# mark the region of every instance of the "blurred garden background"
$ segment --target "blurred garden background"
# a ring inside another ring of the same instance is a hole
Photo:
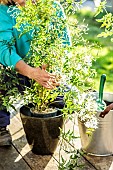
[[[102,32],[102,28],[100,28],[101,24],[102,23],[97,22],[97,19],[102,18],[103,15],[105,15],[105,10],[99,14],[100,15],[95,16],[96,10],[97,9],[96,5],[98,5],[100,0],[97,0],[95,4],[93,0],[87,0],[80,6],[78,6],[79,10],[76,10],[76,11],[73,16],[70,16],[69,21],[69,25],[71,23],[70,21],[74,20],[73,21],[72,23],[79,23],[79,26],[80,24],[82,29],[83,29],[81,34],[86,41],[86,43],[93,44],[95,44],[95,48],[94,46],[91,54],[96,56],[96,61],[93,62],[93,64],[92,68],[96,69],[97,74],[96,75],[94,79],[94,90],[99,90],[100,78],[100,77],[102,74],[106,74],[106,80],[104,88],[104,91],[109,92],[113,92],[113,42],[111,41],[112,37],[102,38],[104,37],[98,37],[98,35]],[[109,4],[107,4],[107,12],[113,12],[113,6],[112,8],[113,2],[109,0],[108,0]],[[79,41],[79,43],[82,47],[82,41]],[[78,2],[80,2],[79,0]],[[82,48],[81,49],[82,51]]]

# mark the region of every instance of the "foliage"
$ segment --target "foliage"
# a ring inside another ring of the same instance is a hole
[[[98,37],[98,35],[102,32],[104,32],[104,28],[100,28],[101,24],[101,23],[95,20],[101,18],[106,15],[105,10],[99,14],[95,17],[95,12],[97,11],[92,11],[85,8],[80,9],[82,10],[77,11],[73,17],[70,17],[74,20],[73,22],[77,21],[80,28],[81,24],[84,28],[87,28],[87,32],[82,34],[82,36],[89,44],[93,44],[95,43],[94,47],[92,51],[92,55],[95,56],[96,60],[93,61],[92,66],[96,71],[97,73],[93,80],[94,82],[94,84],[93,88],[98,91],[99,90],[99,86],[100,78],[102,74],[106,74],[107,79],[106,80],[104,91],[108,92],[112,92],[113,90],[112,85],[112,81],[113,67],[112,57],[113,49],[113,44],[111,40],[111,37],[109,36],[105,38],[106,37]],[[84,42],[82,41],[78,43],[81,45],[81,49],[84,44]],[[70,18],[68,19],[70,20]],[[75,29],[74,30],[75,32]]]
[[[95,17],[96,16],[105,10],[106,10],[106,7],[107,1],[105,0],[101,2],[96,11]]]
[[[97,16],[101,13],[105,11],[105,13],[101,18],[97,19],[97,22],[101,23],[101,24],[100,28],[104,28],[104,31],[99,34],[98,37],[105,37],[105,38],[109,36],[112,36],[113,34],[113,27],[112,29],[113,25],[113,14],[107,11],[106,8],[106,4],[107,4],[106,0],[102,1],[104,2],[101,2],[101,4],[97,10],[95,16]]]
[[[112,45],[113,39],[113,14],[107,11],[106,9],[106,5],[95,15],[99,18],[95,20],[100,24],[100,29],[101,27],[100,31],[97,36],[103,43],[104,41],[105,47],[102,47],[101,56],[98,60],[97,62],[97,66],[95,63],[95,67],[98,71],[98,73],[105,71],[104,72],[106,71],[107,75],[107,83],[108,89],[106,86],[107,91],[111,91],[112,93],[112,76],[111,76],[113,72],[113,68],[112,55],[113,47],[112,49],[113,43]],[[103,1],[103,3],[106,3],[106,1]],[[104,62],[103,60],[104,57]],[[99,66],[99,70],[98,68]]]
[[[63,95],[65,104],[63,111],[65,114],[76,112],[80,110],[83,106],[79,106],[79,110],[76,106],[78,103],[72,102],[78,99],[78,94],[82,93],[85,90],[92,88],[92,78],[95,74],[94,70],[91,68],[94,57],[90,54],[92,49],[92,46],[85,43],[82,51],[80,47],[75,43],[77,38],[72,40],[72,46],[66,45],[63,38],[64,34],[64,30],[66,29],[66,21],[64,18],[60,18],[56,11],[59,11],[59,6],[55,6],[52,0],[48,1],[39,1],[33,4],[28,0],[25,7],[19,7],[20,11],[16,13],[17,17],[16,16],[17,23],[15,27],[19,30],[23,27],[23,30],[20,36],[28,32],[33,35],[32,36],[31,44],[30,49],[25,61],[32,66],[36,67],[40,67],[43,63],[47,65],[47,71],[55,73],[60,82],[61,86],[53,90],[48,90],[41,86],[33,80],[30,79],[31,87],[26,87],[25,91],[23,96],[22,94],[22,99],[24,99],[25,103],[34,103],[35,107],[40,111],[45,109],[48,105],[51,102],[59,95]],[[65,90],[68,84],[70,90]],[[15,11],[12,12],[15,18]],[[15,99],[10,97],[10,101]],[[17,98],[17,92],[14,98]],[[77,29],[80,33],[79,29],[77,26]],[[43,5],[45,7],[43,10]],[[21,98],[21,93],[20,96]]]
[[[96,74],[94,69],[92,69],[92,63],[96,58],[92,55],[92,51],[94,48],[94,44],[89,44],[88,41],[83,38],[83,34],[87,34],[88,26],[84,27],[77,22],[70,21],[69,26],[71,30],[72,40],[72,45],[70,46],[65,42],[64,37],[67,25],[66,26],[67,20],[59,16],[60,12],[60,8],[51,0],[40,0],[33,3],[29,0],[28,0],[25,7],[17,7],[20,9],[14,9],[11,5],[10,10],[12,16],[16,17],[17,23],[15,27],[18,31],[23,30],[20,36],[22,36],[27,32],[32,36],[31,42],[30,49],[25,59],[28,64],[34,67],[41,67],[43,63],[47,65],[47,71],[50,72],[55,73],[61,85],[53,90],[48,90],[41,86],[33,80],[30,80],[30,87],[25,87],[24,94],[20,94],[17,88],[10,87],[11,89],[4,98],[1,96],[3,103],[4,107],[9,98],[9,105],[13,106],[12,105],[13,101],[22,99],[24,100],[24,104],[33,103],[36,108],[41,112],[46,108],[49,107],[50,103],[54,101],[57,96],[64,96],[63,99],[65,104],[62,110],[64,117],[68,118],[72,120],[74,112],[82,120],[86,122],[86,127],[88,124],[88,128],[96,128],[96,126],[88,122],[93,122],[97,123],[95,120],[96,117],[95,112],[95,107],[89,107],[92,103],[92,98],[87,98],[83,97],[84,93],[86,94],[89,89],[93,89],[93,78]],[[73,168],[80,165],[73,161],[79,157],[80,153],[79,155],[78,151],[70,157],[69,163],[65,162],[63,158],[59,168],[60,169],[66,168],[64,167]],[[65,141],[70,143],[73,138],[76,138],[73,132],[68,131],[68,133],[62,132],[62,136]],[[62,3],[66,10],[66,14],[70,15],[72,11],[71,8],[73,6],[72,2],[66,1]],[[16,80],[18,73],[15,73],[15,77],[14,82],[12,80],[12,85],[20,83]],[[0,73],[3,74],[5,68],[2,68]],[[16,71],[10,68],[12,72]],[[7,88],[4,85],[3,88]],[[72,31],[75,30],[75,32]]]
[[[16,72],[12,68],[8,67],[6,68],[2,66],[4,65],[0,65],[0,77],[1,75],[0,82],[1,86],[0,87],[0,103],[1,101],[0,109],[2,110],[7,108],[9,111],[10,106],[11,107],[14,109],[15,109],[11,101],[11,104],[9,99],[11,95],[12,96],[18,93],[18,87],[17,87],[19,83],[18,78],[18,76]]]
[[[60,163],[58,168],[60,169],[58,170],[74,170],[75,168],[78,169],[82,169],[84,166],[84,164],[81,164],[79,161],[82,154],[81,153],[79,150],[75,150],[74,149],[73,154],[70,155],[69,160],[70,161],[68,161],[61,156],[62,162],[63,163]]]

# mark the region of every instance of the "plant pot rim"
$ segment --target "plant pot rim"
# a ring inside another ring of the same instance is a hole
[[[63,116],[63,114],[60,109],[56,108],[56,112],[55,116],[53,112],[53,114],[50,113],[49,115],[49,113],[45,114],[40,114],[42,113],[37,114],[36,112],[36,114],[31,112],[31,109],[27,106],[29,105],[23,105],[20,109],[20,114],[24,114],[23,115],[28,117],[30,118],[34,118],[38,119],[36,118],[40,119],[44,118],[42,119],[48,119],[52,118],[50,119],[54,118],[52,119],[57,118]]]

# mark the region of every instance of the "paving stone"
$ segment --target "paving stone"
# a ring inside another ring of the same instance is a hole
[[[17,152],[13,146],[11,147],[0,147],[0,170],[31,170],[31,169],[24,160],[23,160],[21,155]],[[20,156],[20,160],[18,161],[17,162],[17,157]]]
[[[10,130],[11,135],[13,135],[17,133],[19,131],[23,129],[23,126],[21,120],[19,120],[18,116],[19,118],[19,114],[18,112],[16,116],[15,114],[12,118],[11,117],[10,124],[8,127]]]
[[[85,155],[86,159],[98,170],[113,170],[113,156],[100,156],[102,157],[98,156],[93,156],[89,155],[91,156]]]

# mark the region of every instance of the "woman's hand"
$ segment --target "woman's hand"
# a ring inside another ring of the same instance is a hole
[[[35,80],[37,82],[44,87],[48,89],[52,89],[59,85],[56,81],[56,76],[54,74],[50,73],[47,72],[45,68],[44,69],[42,65],[42,70],[40,67],[36,68],[34,68],[32,69],[31,78]]]
[[[53,89],[57,86],[59,86],[59,84],[56,80],[56,75],[52,74],[53,73],[48,73],[46,70],[46,65],[42,65],[42,68],[38,67],[39,68],[34,68],[28,65],[22,60],[21,60],[17,62],[16,66],[16,70],[21,74],[30,78],[30,79],[34,79],[37,82],[44,87],[48,89]]]

